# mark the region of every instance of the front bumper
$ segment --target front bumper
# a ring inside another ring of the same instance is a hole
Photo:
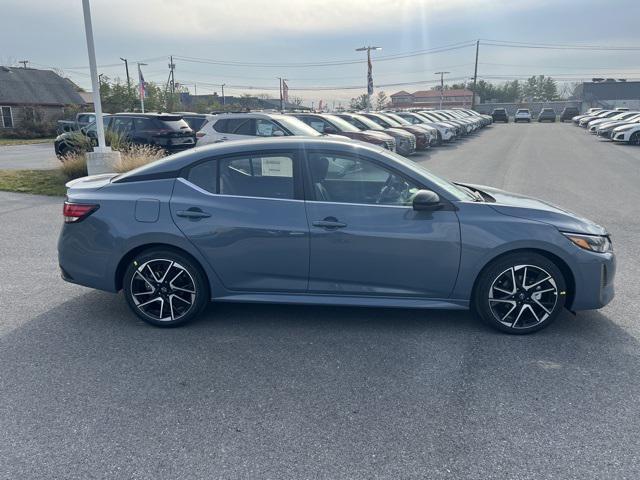
[[[630,131],[624,131],[620,132],[612,132],[611,137],[611,139],[615,142],[629,142],[632,132]]]
[[[572,310],[584,310],[601,308],[608,304],[615,297],[614,281],[616,270],[616,258],[613,252],[603,254],[588,252],[583,253],[581,261],[575,265],[573,271],[575,283],[575,290],[572,303],[566,306]]]

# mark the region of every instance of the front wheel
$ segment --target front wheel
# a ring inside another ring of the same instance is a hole
[[[128,305],[137,316],[146,322],[156,326],[172,327],[184,324],[198,316],[209,303],[209,297],[206,279],[200,268],[189,258],[176,252],[165,249],[154,249],[146,251],[132,259],[127,268],[123,280],[123,289]]]
[[[564,306],[566,294],[566,282],[560,270],[550,259],[538,254],[525,252],[506,255],[494,261],[482,272],[477,284],[473,301],[474,308],[484,322],[501,331],[513,334],[525,334],[534,332],[547,326],[557,317]]]
[[[636,132],[630,136],[629,144],[638,145],[640,145],[640,132]]]

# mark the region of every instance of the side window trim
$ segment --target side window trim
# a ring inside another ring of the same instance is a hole
[[[216,167],[215,192],[206,191],[208,194],[232,197],[234,196],[246,198],[261,198],[275,200],[287,200],[304,201],[303,169],[304,157],[301,149],[296,148],[287,150],[264,150],[222,155],[211,157],[207,157],[197,161],[182,170],[179,175],[183,180],[192,184],[188,177],[191,170],[204,163],[211,161],[216,162]],[[282,155],[290,157],[292,161],[294,189],[294,197],[290,199],[267,197],[261,197],[238,195],[220,194],[220,175],[221,173],[220,162],[224,160],[238,158],[259,158],[261,155],[266,157]],[[200,187],[194,184],[200,190],[205,190]]]

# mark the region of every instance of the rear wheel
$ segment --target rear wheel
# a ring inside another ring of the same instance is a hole
[[[146,251],[132,259],[126,270],[123,281],[123,289],[128,305],[136,315],[146,322],[156,326],[171,327],[184,324],[198,316],[210,302],[206,279],[200,268],[190,258],[168,249],[155,249]]]
[[[475,310],[484,321],[496,329],[513,334],[525,334],[534,332],[548,325],[557,317],[564,306],[566,285],[564,277],[558,267],[548,258],[532,252],[525,252],[506,255],[494,261],[482,272],[475,289],[474,302]]]

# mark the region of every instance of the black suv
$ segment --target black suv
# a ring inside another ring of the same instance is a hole
[[[495,109],[494,109],[491,115],[493,119],[493,122],[496,122],[501,121],[507,123],[509,122],[508,114],[504,108],[497,108]]]
[[[126,141],[133,144],[149,145],[161,148],[170,153],[194,147],[195,143],[195,134],[181,115],[158,113],[119,113],[111,115],[104,115],[104,123],[105,129],[117,132],[124,136]],[[73,133],[64,133],[55,138],[54,147],[57,156],[62,156],[72,152],[78,148],[68,140]],[[93,143],[97,145],[96,123],[92,123],[79,131],[91,139]]]
[[[570,121],[575,116],[580,115],[580,110],[576,107],[565,107],[561,113],[560,116],[559,120],[562,122],[569,120]]]

